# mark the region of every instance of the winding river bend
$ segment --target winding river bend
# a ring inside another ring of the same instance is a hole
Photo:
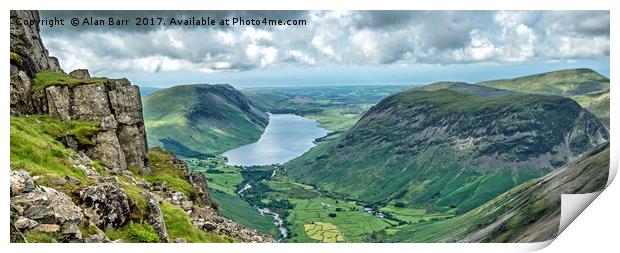
[[[261,137],[257,142],[239,147],[228,151],[223,154],[227,159],[229,165],[244,166],[282,164],[301,155],[310,149],[315,146],[314,140],[326,135],[328,131],[319,127],[316,121],[298,116],[293,114],[269,114],[269,123]],[[261,215],[268,215],[273,217],[282,237],[286,238],[289,234],[284,221],[280,215],[266,208],[262,208],[254,206]],[[252,188],[251,183],[248,183],[236,193],[243,199],[246,191]],[[271,177],[275,176],[276,172],[274,171]]]

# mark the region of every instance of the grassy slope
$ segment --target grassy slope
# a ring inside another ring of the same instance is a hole
[[[531,93],[551,95],[559,95],[566,96],[581,95],[590,92],[602,90],[609,88],[609,79],[590,69],[585,69],[569,69],[550,72],[511,79],[488,81],[477,83],[480,85],[501,89]]]
[[[242,94],[230,86],[226,85],[183,85],[158,91],[144,98],[144,115],[149,146],[159,146],[183,156],[198,157],[207,154],[217,154],[258,140],[268,122],[267,116],[249,104]]]
[[[16,170],[22,169],[27,171],[33,176],[40,176],[43,178],[36,183],[43,185],[53,187],[70,195],[78,187],[82,187],[94,184],[93,180],[89,179],[82,170],[73,168],[69,158],[76,155],[74,150],[67,148],[60,140],[66,136],[71,136],[77,139],[80,143],[85,144],[90,143],[90,137],[94,135],[98,130],[98,123],[94,122],[78,121],[72,121],[67,123],[63,123],[59,120],[46,115],[28,115],[30,116],[19,117],[11,116],[10,123],[10,165],[11,169]],[[80,186],[69,183],[62,185],[55,185],[51,183],[53,178],[63,178],[67,176],[74,176],[82,181]]]
[[[582,194],[600,190],[606,185],[609,165],[609,144],[601,146],[582,158],[571,163],[541,178],[531,180],[497,197],[485,204],[461,216],[449,220],[432,223],[421,223],[391,228],[374,234],[368,238],[377,241],[408,242],[525,242],[544,241],[554,238],[557,234],[560,221],[560,194],[566,193],[573,194]]]
[[[552,96],[528,95],[518,95],[502,97],[486,97],[442,90],[430,92],[410,90],[387,98],[369,111],[355,126],[336,140],[318,146],[286,165],[290,174],[304,181],[321,186],[325,190],[341,193],[369,202],[385,202],[391,198],[408,203],[408,207],[425,207],[437,205],[437,212],[454,207],[460,212],[471,210],[498,195],[527,180],[546,174],[552,168],[546,167],[529,168],[520,167],[513,169],[500,164],[487,170],[471,163],[473,158],[498,152],[504,161],[518,161],[551,151],[552,146],[564,142],[564,133],[575,124],[579,125],[585,119],[573,116],[584,112],[577,104],[568,99]],[[459,146],[470,136],[475,136],[482,129],[481,137],[499,133],[509,136],[516,133],[536,129],[538,135],[534,137],[518,138],[510,142],[494,141],[490,139],[478,141],[474,149],[459,150]],[[450,135],[430,141],[431,136],[443,136],[437,127],[455,127]],[[428,129],[434,129],[428,137],[415,136],[420,133],[425,133]],[[587,121],[598,129],[603,127],[599,123]],[[529,109],[543,106],[547,109],[541,111]],[[587,143],[582,145],[583,153],[589,147]]]

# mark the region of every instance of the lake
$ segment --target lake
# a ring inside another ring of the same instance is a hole
[[[228,165],[238,165],[245,166],[258,165],[281,164],[299,156],[316,145],[312,142],[317,138],[323,137],[329,132],[318,126],[317,121],[291,114],[269,114],[269,123],[261,137],[257,142],[245,145],[226,152],[222,155],[228,158]]]

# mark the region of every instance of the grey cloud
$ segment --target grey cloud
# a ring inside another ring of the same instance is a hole
[[[609,55],[609,11],[510,11],[506,12],[486,11],[357,11],[341,12],[319,11],[41,11],[41,17],[61,17],[65,18],[94,16],[102,18],[169,17],[209,16],[217,19],[228,17],[263,17],[285,19],[308,19],[308,25],[296,27],[255,27],[205,28],[185,27],[180,28],[144,27],[101,27],[97,29],[65,27],[56,28],[42,27],[42,36],[50,52],[60,58],[61,62],[66,69],[82,67],[90,68],[94,73],[108,73],[134,71],[152,72],[185,70],[208,71],[240,71],[294,65],[318,65],[325,64],[358,65],[397,64],[448,64],[478,62],[506,62],[535,60],[588,58],[605,57]]]

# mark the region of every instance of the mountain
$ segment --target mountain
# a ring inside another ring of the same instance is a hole
[[[366,112],[354,126],[335,140],[319,145],[302,156],[287,163],[285,167],[289,174],[307,183],[369,203],[403,202],[409,207],[443,210],[455,208],[459,214],[477,207],[504,192],[528,180],[545,174],[586,152],[608,139],[608,133],[602,123],[572,100],[558,96],[522,94],[499,96],[484,96],[448,90],[422,91],[412,89],[386,98]],[[483,86],[475,90],[485,90]]]
[[[427,91],[449,90],[459,92],[484,96],[500,96],[518,94],[518,92],[511,91],[507,90],[488,87],[477,85],[461,82],[437,82],[431,84],[425,85],[418,87],[412,88],[412,90]]]
[[[559,232],[561,204],[561,194],[583,194],[603,190],[608,180],[609,162],[609,142],[600,146],[582,157],[543,177],[526,182],[461,216],[448,220],[431,223],[420,223],[392,228],[387,231],[381,231],[370,236],[371,240],[379,241],[404,242],[540,242],[555,238]]]
[[[580,105],[593,113],[606,124],[609,129],[609,91],[610,79],[590,69],[584,68],[578,69],[568,69],[533,75],[511,79],[489,81],[477,83],[478,85],[520,92],[547,95],[556,95],[568,97],[578,102]]]
[[[183,85],[161,90],[144,98],[144,114],[149,146],[159,146],[169,151],[188,157],[199,157],[210,154],[216,154],[247,144],[257,141],[260,137],[268,123],[268,116],[256,108],[238,91],[229,85],[221,84],[215,85],[200,84],[196,85]]]
[[[590,92],[603,90],[609,88],[610,79],[590,69],[584,68],[577,69],[569,69],[550,72],[509,79],[488,81],[477,83],[478,85],[507,90],[547,95],[556,95],[567,96],[582,95]]]

